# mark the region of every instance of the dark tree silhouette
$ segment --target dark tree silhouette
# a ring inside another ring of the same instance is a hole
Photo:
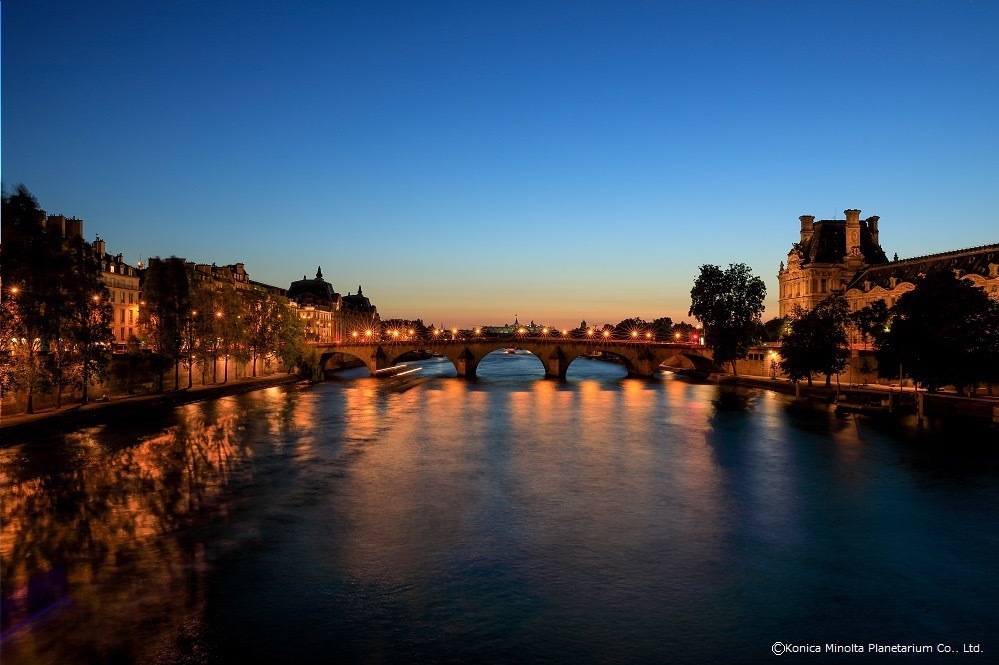
[[[715,363],[731,362],[733,374],[737,374],[735,361],[744,358],[760,324],[766,288],[762,279],[752,275],[751,269],[744,264],[733,264],[724,271],[716,265],[703,265],[691,291],[691,303],[689,314],[695,317],[704,325],[706,338],[713,350]]]
[[[831,384],[831,377],[846,367],[849,354],[846,326],[848,319],[848,306],[842,294],[836,293],[819,302],[813,309],[806,311],[799,307],[794,307],[788,331],[781,339],[781,369],[794,381],[805,379],[812,385],[812,373],[822,373],[826,375],[826,385]]]
[[[932,272],[919,279],[914,289],[900,296],[892,310],[892,318],[887,330],[874,331],[879,369],[890,374],[901,365],[905,375],[919,382],[932,392],[946,385],[954,385],[960,393],[965,387],[996,376],[990,371],[989,360],[995,358],[997,341],[996,305],[981,288],[964,279],[958,278],[951,270]]]

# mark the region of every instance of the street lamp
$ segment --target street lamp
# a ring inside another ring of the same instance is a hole
[[[607,330],[606,329],[603,333],[603,337],[605,338],[609,338],[610,336],[610,332]]]

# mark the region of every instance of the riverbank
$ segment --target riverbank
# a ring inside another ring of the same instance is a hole
[[[929,393],[923,390],[904,389],[900,392],[898,386],[866,385],[853,385],[827,386],[820,384],[809,386],[803,383],[797,384],[781,379],[772,379],[755,376],[714,375],[713,381],[748,387],[760,388],[835,404],[838,395],[841,402],[870,405],[891,402],[894,412],[909,415],[922,411],[922,415],[971,418],[984,422],[999,423],[999,398],[982,396],[969,397],[948,393]]]
[[[21,443],[29,438],[56,433],[105,422],[110,418],[149,407],[172,406],[244,393],[280,385],[295,383],[301,381],[296,374],[277,373],[265,377],[245,378],[222,384],[216,384],[160,393],[119,398],[106,402],[93,402],[85,406],[74,406],[57,410],[51,409],[32,414],[17,414],[0,420],[0,447]]]

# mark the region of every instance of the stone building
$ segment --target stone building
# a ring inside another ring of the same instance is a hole
[[[98,237],[92,245],[100,263],[101,275],[108,293],[108,298],[113,308],[113,313],[111,325],[115,345],[114,352],[125,352],[128,339],[137,332],[140,297],[140,269],[124,263],[122,254],[112,255],[107,253],[105,241]]]
[[[883,300],[891,307],[901,294],[913,289],[919,276],[937,270],[948,269],[982,287],[992,298],[999,298],[999,243],[902,260],[888,259],[879,242],[878,216],[860,220],[860,210],[844,210],[846,220],[816,220],[810,215],[800,216],[800,240],[794,243],[788,255],[787,264],[781,263],[778,274],[779,286],[779,316],[789,316],[796,305],[809,309],[835,291],[844,292],[852,311],[878,300]]]
[[[292,282],[287,292],[287,297],[297,304],[297,311],[304,324],[307,341],[324,342],[344,341],[354,332],[361,333],[378,325],[379,319],[377,309],[363,293],[360,285],[356,295],[343,296],[336,292],[331,283],[324,280],[320,266],[314,279],[309,279],[305,276],[300,280]]]

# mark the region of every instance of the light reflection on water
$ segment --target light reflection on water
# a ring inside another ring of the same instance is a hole
[[[456,381],[448,361],[423,361],[420,371],[400,379],[371,380],[355,369],[312,389],[282,388],[174,408],[1,452],[4,663],[389,660],[758,662],[774,641],[985,641],[980,627],[997,624],[990,556],[999,541],[996,449],[955,446],[953,436],[927,437],[802,406],[783,396],[666,379],[629,379],[618,365],[582,360],[572,363],[566,383],[545,380],[539,359],[498,353],[482,361],[477,382]]]

